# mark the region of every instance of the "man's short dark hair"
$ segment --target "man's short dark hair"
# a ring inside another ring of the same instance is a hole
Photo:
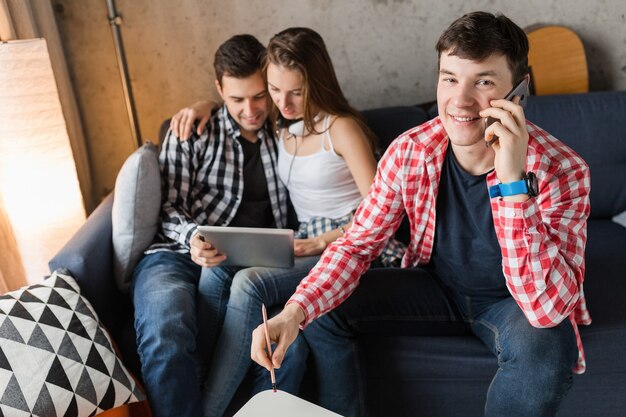
[[[217,80],[221,84],[224,75],[240,78],[248,77],[261,69],[263,57],[266,49],[254,36],[247,34],[232,36],[218,48],[215,54],[214,61],[214,67]]]
[[[523,78],[528,72],[528,54],[529,46],[527,37],[523,30],[508,18],[501,14],[496,15],[479,11],[466,14],[452,23],[440,37],[436,46],[439,58],[443,52],[447,52],[451,55],[464,59],[469,59],[479,62],[493,55],[504,55],[512,73],[514,84]]]

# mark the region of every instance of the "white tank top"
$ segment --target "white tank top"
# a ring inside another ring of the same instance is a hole
[[[351,212],[357,208],[362,199],[361,195],[344,158],[338,155],[333,148],[329,128],[331,115],[327,115],[324,119],[319,151],[311,155],[295,156],[287,152],[284,146],[284,129],[281,133],[279,148],[278,168],[279,176],[287,188],[298,218],[299,222],[307,222],[313,217],[339,218]],[[324,143],[328,143],[329,150],[325,149]]]

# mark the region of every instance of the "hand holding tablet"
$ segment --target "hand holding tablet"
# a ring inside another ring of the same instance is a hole
[[[226,254],[226,259],[219,265],[252,266],[275,267],[292,267],[294,263],[294,247],[293,240],[294,232],[290,229],[261,228],[207,226],[198,226],[198,233],[205,241],[210,243],[219,253]]]

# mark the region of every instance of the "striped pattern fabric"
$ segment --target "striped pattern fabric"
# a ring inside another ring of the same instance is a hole
[[[506,202],[500,198],[491,201],[494,225],[503,256],[503,271],[509,291],[532,325],[538,327],[553,327],[568,318],[573,324],[578,342],[579,358],[574,371],[581,374],[585,368],[584,354],[577,324],[589,324],[591,320],[585,301],[583,289],[584,271],[584,252],[586,241],[586,223],[589,212],[590,179],[588,166],[576,153],[545,131],[527,121],[527,127],[530,137],[527,155],[527,171],[534,171],[539,181],[539,195],[522,203]],[[436,199],[442,167],[449,141],[440,119],[436,118],[403,134],[392,143],[381,160],[373,187],[355,214],[353,225],[345,236],[335,241],[323,255],[319,263],[301,283],[289,302],[299,303],[307,315],[304,325],[342,303],[357,287],[360,277],[382,250],[385,242],[397,228],[405,210],[409,217],[411,240],[402,262],[403,267],[426,265],[430,260],[434,243]],[[495,171],[487,176],[485,187],[497,184]]]
[[[170,250],[183,253],[189,252],[189,241],[198,225],[208,225],[227,226],[235,216],[243,196],[243,177],[244,155],[239,141],[243,139],[237,124],[228,113],[227,109],[224,105],[211,118],[202,134],[198,136],[194,129],[191,139],[181,142],[170,129],[167,133],[159,159],[161,170],[163,203],[161,213],[162,223],[156,241],[145,253],[151,253],[161,250]],[[257,137],[261,142],[260,150],[273,214],[276,226],[280,228],[286,227],[287,217],[287,192],[277,174],[278,149],[271,128],[267,127],[258,131]]]

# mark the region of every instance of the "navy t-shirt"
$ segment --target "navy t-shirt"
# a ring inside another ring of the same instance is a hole
[[[477,297],[484,301],[495,300],[510,296],[505,284],[505,280],[502,270],[502,257],[494,226],[486,181],[487,173],[475,176],[468,173],[459,166],[450,145],[446,155],[441,176],[436,208],[437,212],[434,249],[430,265],[433,272],[449,287],[462,296]]]

